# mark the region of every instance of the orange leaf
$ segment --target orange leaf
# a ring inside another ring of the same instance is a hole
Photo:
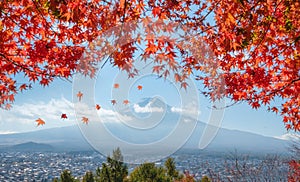
[[[114,88],[117,88],[115,89],[119,88],[119,84],[117,83],[115,83],[114,86]]]
[[[84,124],[88,124],[89,120],[87,117],[82,117],[82,121]]]
[[[276,113],[278,113],[278,109],[276,107],[272,107],[272,111]]]
[[[287,130],[290,130],[291,129],[291,125],[290,124],[286,124],[285,126]]]
[[[181,88],[184,88],[186,90],[188,85],[187,82],[182,82],[181,84]]]
[[[177,72],[174,76],[176,82],[180,82],[181,80],[181,78],[179,74]]]
[[[19,87],[20,91],[25,90],[26,90],[27,86],[26,84],[23,84]]]
[[[128,103],[129,105],[129,99],[128,101],[127,99],[123,101],[123,104],[127,105]]]
[[[101,106],[97,104],[95,105],[97,106],[95,106],[97,110],[100,110],[101,108]]]
[[[235,20],[234,16],[230,13],[228,13],[228,19],[230,23],[235,24]]]
[[[124,8],[125,0],[120,0],[120,8],[123,9]]]
[[[40,118],[39,118],[35,121],[37,122],[37,126],[42,125],[46,124],[45,123],[45,121]]]
[[[139,85],[137,87],[138,90],[142,90],[143,86]]]
[[[158,16],[161,12],[161,8],[159,7],[154,7],[152,11],[152,13],[154,17]]]
[[[79,100],[80,102],[83,95],[83,93],[79,91],[77,94],[77,96]]]

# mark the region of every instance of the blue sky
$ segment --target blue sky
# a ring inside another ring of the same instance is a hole
[[[32,90],[26,91],[17,95],[13,107],[10,111],[0,110],[0,133],[24,132],[49,128],[73,125],[77,123],[75,117],[73,105],[73,96],[77,93],[77,89],[73,91],[73,86],[70,82],[57,79],[50,85],[44,88],[37,84],[34,85]],[[95,102],[101,105],[101,111],[104,116],[112,115],[116,111],[110,102],[113,99],[118,98],[117,105],[122,105],[123,97],[129,100],[131,105],[141,101],[143,98],[154,97],[160,97],[169,105],[176,107],[180,107],[181,102],[180,93],[172,83],[167,80],[157,78],[151,74],[140,77],[131,81],[129,89],[125,90],[125,84],[129,84],[123,82],[125,73],[119,72],[119,70],[110,66],[112,65],[107,65],[99,73],[95,82],[95,93],[94,98]],[[281,120],[280,116],[266,111],[266,109],[262,108],[258,110],[254,110],[246,104],[242,103],[226,108],[224,117],[222,123],[222,127],[225,128],[251,132],[267,136],[280,136],[287,133]],[[208,122],[210,112],[210,104],[207,98],[199,94],[200,112],[199,120],[203,122]],[[38,117],[46,120],[46,125],[37,127],[35,121]],[[68,114],[68,119],[63,120],[59,117],[63,113]],[[112,88],[114,83],[118,83],[121,87],[117,89]],[[136,89],[137,85],[143,85],[143,90]],[[200,87],[200,82],[193,82]],[[188,88],[186,92],[190,92]],[[121,93],[124,96],[120,97]]]

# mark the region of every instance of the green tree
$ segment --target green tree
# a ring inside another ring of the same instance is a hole
[[[161,167],[156,167],[154,163],[144,163],[142,164],[136,168],[134,170],[130,175],[130,180],[128,181],[135,182],[166,182],[171,181],[166,174],[164,169]]]
[[[119,147],[117,149],[113,151],[113,153],[112,157],[108,157],[107,160],[109,166],[111,171],[111,178],[112,178],[114,182],[122,182],[124,178],[128,175],[128,171],[127,167],[124,163],[123,160],[123,156]]]
[[[89,171],[87,171],[83,177],[83,178],[82,182],[94,182],[95,181],[94,177],[93,172]]]
[[[99,172],[96,173],[97,175],[96,181],[99,182],[110,182],[112,181],[111,176],[111,172],[106,163],[102,163],[102,166],[100,170],[99,168]]]
[[[61,173],[60,177],[60,181],[63,182],[71,182],[75,181],[73,176],[72,175],[71,171],[69,170],[65,170]]]
[[[173,158],[168,158],[165,163],[164,166],[165,164],[167,174],[170,178],[173,181],[179,179],[179,173],[176,169],[176,166]]]
[[[119,147],[117,149],[113,151],[112,157],[108,157],[107,160],[108,165],[110,169],[111,175],[111,179],[115,182],[122,182],[127,175],[128,175],[128,171],[127,167],[124,163],[123,160],[123,156]]]
[[[128,170],[126,164],[124,164],[123,160],[123,156],[119,147],[117,149],[113,151],[112,157],[108,156],[107,158],[107,162],[102,164],[102,166],[100,170],[99,167],[96,171],[96,176],[97,181],[102,182],[123,182],[125,178],[126,178],[128,174]]]
[[[113,152],[112,159],[115,160],[119,161],[123,161],[123,156],[119,147],[117,147],[115,151],[114,149]]]

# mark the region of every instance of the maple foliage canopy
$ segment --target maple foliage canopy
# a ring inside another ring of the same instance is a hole
[[[134,66],[134,57],[138,51],[146,62],[150,60],[154,62],[153,72],[165,77],[172,75],[185,89],[188,85],[185,81],[189,76],[193,76],[204,83],[205,87],[202,92],[214,100],[225,96],[236,102],[245,101],[254,108],[258,108],[263,105],[267,106],[269,110],[282,115],[286,128],[300,131],[300,26],[300,2],[292,0],[251,0],[208,0],[204,1],[196,0],[124,0],[120,1],[98,0],[4,0],[0,2],[0,105],[9,109],[16,93],[29,88],[33,82],[38,82],[45,87],[56,78],[69,79],[76,71],[93,77],[97,72],[96,63],[101,60],[93,59],[82,59],[83,52],[88,49],[93,50],[94,46],[89,43],[97,39],[101,40],[101,35],[111,28],[128,22],[132,22],[127,30],[126,38],[132,36],[132,41],[124,45],[110,45],[110,42],[99,42],[105,45],[101,51],[105,54],[109,48],[114,47],[113,53],[109,55],[110,64],[128,72],[129,78],[134,76],[139,72]],[[190,36],[187,43],[178,42],[175,37],[159,37],[161,32],[173,32],[177,30],[170,23],[177,23],[186,27],[186,35],[200,35],[201,39],[194,36]],[[141,23],[144,27],[146,36],[142,37],[134,33],[138,28],[137,23]],[[203,43],[208,46],[214,56],[207,55],[203,57],[202,47]],[[28,80],[24,83],[19,83],[15,75],[23,75]],[[122,32],[112,30],[111,34],[117,37],[122,37]],[[152,23],[158,20],[163,21],[165,25]],[[224,87],[218,87],[222,81]]]

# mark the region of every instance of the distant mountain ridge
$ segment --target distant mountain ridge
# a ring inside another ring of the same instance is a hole
[[[44,144],[47,145],[46,149],[53,150],[60,150],[58,151],[67,150],[77,151],[94,150],[85,139],[81,133],[77,125],[68,127],[56,128],[24,133],[8,134],[4,134],[0,135],[0,149],[6,147],[13,147],[10,149],[17,149],[21,150],[23,146],[27,147],[32,146],[36,146]],[[282,153],[286,152],[289,142],[285,140],[277,139],[271,137],[267,137],[251,133],[240,131],[234,130],[230,130],[221,128],[216,136],[213,141],[209,144],[205,150],[223,151],[227,151],[236,149],[240,151],[259,152],[275,152]],[[182,148],[196,149],[198,145],[199,141],[199,134],[201,138],[201,126],[198,126],[195,130],[193,134],[187,142]],[[22,143],[27,145],[17,145]]]
[[[94,150],[81,132],[81,129],[76,125],[67,127],[55,128],[24,133],[4,134],[0,134],[0,149],[2,148],[24,143],[28,144],[24,146],[36,146],[34,143],[45,144],[51,146],[51,150],[68,151],[68,150],[75,151],[79,151]],[[230,151],[234,150],[254,152],[265,152],[286,153],[289,145],[289,141],[260,135],[242,131],[220,128],[216,136],[205,150],[222,151]],[[127,141],[139,143],[139,142],[150,143],[158,139],[165,134],[174,131],[169,127],[174,127],[174,123],[180,117],[180,113],[172,112],[170,105],[165,105],[166,114],[158,127],[153,131],[159,131],[154,133],[141,131],[134,131],[128,127],[120,127],[120,123],[114,122],[108,122],[107,128],[119,137]],[[184,146],[182,148],[198,149],[199,141],[207,124],[205,123],[197,121],[195,130]],[[163,107],[163,102],[159,99],[149,99],[145,98],[142,102],[138,103],[140,107],[150,106],[159,107]],[[103,140],[108,144],[110,141]],[[171,147],[173,146],[164,146],[164,148]],[[130,111],[124,111],[125,114]],[[33,142],[33,143],[29,143],[26,142]]]
[[[93,150],[92,148],[84,138],[81,133],[77,125],[72,126],[47,129],[42,130],[23,133],[5,134],[0,135],[0,149],[6,147],[11,147],[15,145],[27,143],[29,142],[43,144],[47,144],[51,146],[53,151],[64,151],[69,150],[74,151],[78,151]]]
[[[53,151],[54,147],[48,144],[40,143],[31,142],[27,142],[25,143],[17,144],[12,146],[8,148],[8,150],[19,151],[40,151],[38,152],[43,151]]]

